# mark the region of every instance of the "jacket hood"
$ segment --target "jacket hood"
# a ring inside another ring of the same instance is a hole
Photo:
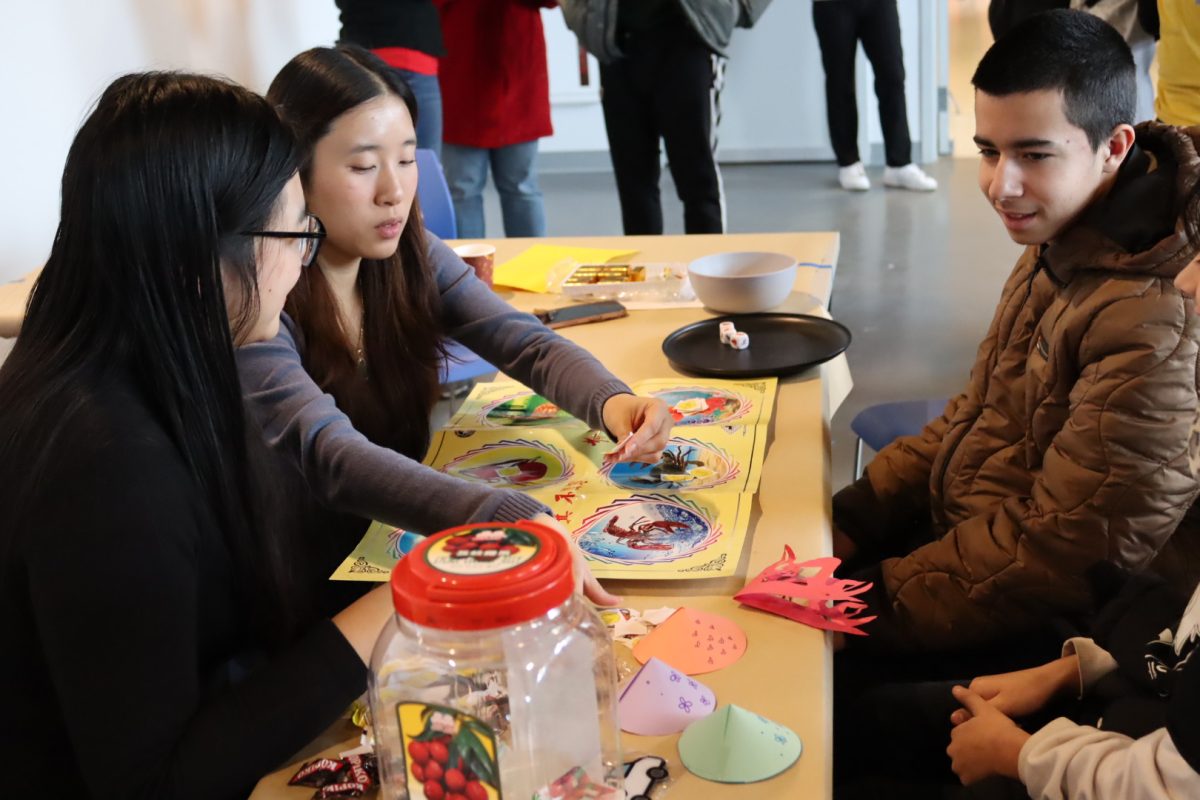
[[[1137,126],[1136,142],[1119,170],[1116,181],[1109,192],[1090,206],[1067,232],[1045,247],[1042,253],[1043,263],[1056,279],[1065,284],[1077,270],[1122,272],[1173,278],[1193,259],[1199,243],[1188,242],[1185,234],[1184,217],[1187,201],[1200,178],[1200,127],[1185,129],[1149,121]]]

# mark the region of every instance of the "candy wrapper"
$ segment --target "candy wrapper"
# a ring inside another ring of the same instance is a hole
[[[288,783],[293,786],[306,786],[316,788],[317,792],[313,796],[314,800],[324,800],[328,798],[361,797],[377,782],[377,768],[375,756],[369,755],[353,755],[337,759],[322,758],[304,764]]]
[[[624,797],[624,792],[594,781],[582,767],[576,767],[561,777],[549,786],[542,789],[534,795],[534,800],[619,800]]]
[[[305,786],[315,788],[319,788],[338,781],[340,776],[345,770],[345,764],[339,759],[322,758],[305,763],[289,781],[290,786]]]
[[[876,618],[859,616],[867,609],[867,604],[856,597],[871,589],[873,583],[840,579],[834,576],[834,572],[841,563],[840,559],[828,557],[798,563],[791,548],[785,545],[783,558],[765,569],[733,597],[743,604],[782,616],[817,628],[855,635],[868,635],[859,628]]]

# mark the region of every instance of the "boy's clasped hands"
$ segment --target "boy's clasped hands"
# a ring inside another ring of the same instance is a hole
[[[1042,711],[1054,700],[1070,693],[1078,694],[1081,688],[1078,655],[1070,655],[1037,667],[997,675],[981,676],[971,681],[969,687],[954,686],[952,692],[963,707],[951,713],[951,741],[947,749],[953,771],[966,786],[997,774],[1019,780],[1018,767],[1020,751],[1030,736],[1012,720]]]

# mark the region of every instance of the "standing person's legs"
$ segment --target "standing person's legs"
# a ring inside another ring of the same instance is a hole
[[[542,193],[538,185],[536,168],[538,149],[538,139],[490,150],[492,175],[500,197],[505,237],[544,237],[546,233],[545,213]]]
[[[699,41],[689,37],[663,42],[654,87],[657,124],[663,135],[670,170],[680,199],[684,206],[684,227],[686,233],[724,233],[725,213],[722,182],[715,154],[716,142],[716,126],[719,119],[719,94],[723,80],[724,60],[714,55]]]
[[[620,202],[625,235],[662,234],[663,228],[660,188],[659,132],[656,126],[650,97],[643,88],[654,77],[647,74],[645,68],[647,60],[642,53],[636,53],[612,63],[601,65],[601,98],[612,163]]]
[[[888,167],[902,167],[912,162],[912,144],[908,125],[905,92],[905,75],[898,13],[896,0],[869,0],[859,17],[858,24],[864,51],[872,66],[875,77],[875,92],[878,100],[880,120],[884,139],[886,163]]]
[[[861,161],[857,143],[858,129],[857,106],[855,87],[855,60],[858,43],[855,13],[856,0],[817,0],[813,5],[813,22],[820,47],[824,71],[828,126],[831,141],[839,167],[845,167]]]
[[[489,150],[482,148],[470,147],[446,143],[443,147],[443,166],[455,211],[459,238],[476,239],[485,237],[485,220],[482,194],[487,180],[489,157]]]
[[[417,147],[432,150],[441,158],[443,129],[441,92],[437,76],[418,73],[403,69],[393,68],[396,73],[402,77],[412,90],[417,101],[418,117],[416,127]]]
[[[885,147],[886,167],[883,178],[884,185],[916,191],[934,191],[937,187],[937,182],[912,161],[912,144],[908,125],[905,92],[905,76],[899,19],[896,0],[863,0],[863,12],[859,19],[859,30],[864,49],[875,74],[875,86]]]

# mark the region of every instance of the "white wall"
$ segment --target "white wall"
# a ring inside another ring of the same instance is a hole
[[[77,128],[104,87],[117,75],[144,69],[186,69],[225,74],[261,92],[288,58],[306,47],[331,43],[338,33],[337,13],[332,0],[39,0],[35,2],[4,1],[0,13],[3,47],[0,51],[0,106],[8,113],[0,129],[0,171],[4,188],[0,195],[0,281],[13,280],[43,263],[52,241],[59,211],[59,182],[67,150]]]

